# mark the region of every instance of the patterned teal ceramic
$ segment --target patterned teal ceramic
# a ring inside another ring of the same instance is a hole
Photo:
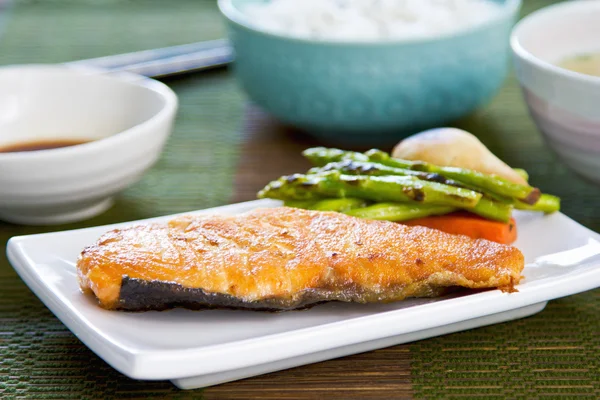
[[[228,22],[230,37],[236,53],[235,72],[243,88],[253,101],[283,122],[300,128],[328,142],[380,143],[393,142],[404,136],[426,128],[443,125],[469,113],[492,98],[500,88],[506,76],[509,63],[509,36],[522,0],[496,0],[502,7],[497,16],[485,24],[458,32],[453,35],[430,39],[365,43],[316,41],[286,37],[260,31],[248,21],[242,7],[248,3],[266,0],[220,0],[219,5]]]

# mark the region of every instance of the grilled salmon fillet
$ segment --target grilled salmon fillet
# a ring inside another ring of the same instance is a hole
[[[525,259],[517,248],[484,240],[476,240],[423,227],[411,227],[386,221],[365,220],[333,212],[324,212],[280,207],[256,210],[235,216],[183,216],[164,223],[140,225],[108,232],[81,253],[77,265],[79,283],[84,292],[93,292],[102,307],[109,309],[137,310],[162,309],[180,306],[191,308],[219,307],[267,310],[288,310],[330,300],[360,302],[389,302],[411,297],[437,296],[450,287],[511,289],[519,282]]]

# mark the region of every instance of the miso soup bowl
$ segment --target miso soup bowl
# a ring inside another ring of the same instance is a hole
[[[535,12],[522,20],[515,28],[511,38],[516,74],[531,116],[547,142],[561,160],[575,172],[600,185],[600,77],[585,75],[561,68],[556,64],[567,58],[590,52],[600,52],[600,0],[587,0],[585,1],[570,1],[551,6]]]
[[[21,143],[67,139],[88,142],[68,147],[37,151],[0,153],[0,220],[23,224],[49,225],[78,221],[97,215],[110,207],[114,195],[136,182],[156,162],[170,133],[177,106],[177,96],[164,84],[141,76],[129,74],[105,75],[95,71],[74,69],[62,66],[29,65],[0,68],[0,148]]]
[[[355,143],[371,145],[397,142],[400,137],[431,127],[444,125],[473,111],[490,100],[503,84],[509,65],[509,36],[521,4],[521,0],[492,0],[500,5],[497,14],[486,22],[442,36],[414,39],[365,42],[314,40],[298,38],[267,32],[244,12],[244,6],[265,0],[219,0],[219,7],[227,22],[236,57],[233,68],[241,85],[252,101],[286,124],[298,127],[327,142],[338,143]]]

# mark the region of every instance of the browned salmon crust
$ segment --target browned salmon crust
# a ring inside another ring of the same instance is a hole
[[[338,213],[313,211],[282,207],[256,210],[236,216],[183,216],[163,224],[148,224],[110,231],[82,252],[77,264],[80,286],[86,292],[93,292],[103,308],[132,310],[163,309],[178,306],[194,308],[219,307],[286,310],[324,301],[389,302],[411,297],[433,296],[450,287],[510,289],[519,282],[524,264],[523,254],[514,247],[483,240],[476,240],[421,227],[412,227],[385,221],[364,220]]]

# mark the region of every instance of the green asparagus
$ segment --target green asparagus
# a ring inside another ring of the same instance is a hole
[[[317,174],[330,171],[339,171],[345,174],[352,175],[361,175],[384,176],[390,175],[397,176],[413,176],[423,180],[441,183],[453,186],[460,186],[460,183],[446,178],[436,173],[430,173],[401,168],[397,168],[378,163],[348,160],[329,163],[322,167],[315,167],[309,170],[308,174]]]
[[[435,215],[443,215],[457,210],[452,207],[441,205],[412,204],[406,203],[378,203],[367,207],[353,209],[345,212],[345,214],[361,218],[378,220],[397,221],[403,221]]]
[[[274,198],[284,200],[315,200],[321,197],[330,197],[337,198],[352,197],[381,202],[412,202],[445,205],[469,209],[475,208],[483,195],[473,191],[432,182],[424,181],[412,176],[353,176],[341,174],[338,170],[316,175],[308,175],[298,174],[282,177],[270,183],[258,194],[259,198]]]
[[[437,173],[430,173],[399,168],[391,167],[380,163],[347,160],[343,161],[330,163],[322,167],[315,167],[309,170],[308,174],[319,174],[330,171],[336,170],[349,175],[363,175],[386,176],[390,175],[397,176],[414,176],[420,179],[428,181],[441,183],[474,191],[479,192],[480,188],[475,187],[446,178]],[[484,191],[483,195],[497,201],[511,204],[515,201],[511,198]]]
[[[341,198],[339,199],[297,200],[286,201],[284,205],[299,208],[323,211],[336,211],[363,218],[396,221],[402,221],[434,215],[442,215],[455,211],[457,208],[451,206],[432,204],[410,203],[378,203],[370,205],[364,200],[353,198]],[[504,222],[508,222],[510,218],[512,209],[510,205],[489,200],[483,197],[472,210],[468,210],[474,213],[488,219]]]
[[[547,213],[551,213],[556,212],[560,210],[560,198],[552,195],[546,194],[542,194],[539,199],[534,205],[530,205],[523,202],[517,201],[514,203],[514,207],[519,210],[536,211]]]
[[[284,205],[290,207],[321,211],[327,211],[346,212],[358,208],[366,207],[370,203],[364,199],[352,198],[325,198],[327,199],[313,200],[289,200],[284,202]]]
[[[272,198],[284,200],[286,206],[323,211],[335,211],[363,218],[396,221],[404,221],[434,215],[448,214],[458,209],[463,209],[488,219],[509,222],[513,209],[550,213],[560,210],[560,199],[555,196],[544,194],[534,187],[516,184],[494,175],[486,175],[475,171],[452,167],[441,167],[419,161],[411,161],[392,158],[389,154],[375,149],[362,153],[324,148],[310,148],[302,153],[316,166],[306,174],[296,174],[282,177],[270,183],[258,194],[259,198]],[[514,170],[528,181],[528,173],[521,169]]]
[[[346,160],[361,161],[366,162],[370,161],[368,156],[362,153],[342,150],[333,148],[316,147],[314,148],[308,148],[302,152],[303,156],[309,160],[314,165],[320,167],[332,162],[336,162]]]
[[[468,211],[488,219],[494,220],[502,222],[509,222],[512,213],[513,207],[511,204],[509,204],[497,201],[484,197],[483,197],[474,208]]]
[[[429,173],[436,173],[446,178],[454,180],[471,187],[475,187],[483,191],[496,195],[514,198],[533,205],[539,197],[540,193],[538,189],[528,186],[516,184],[499,177],[488,175],[475,171],[452,167],[441,167],[418,161],[411,161],[392,158],[389,154],[379,150],[373,149],[364,153],[352,152],[318,147],[305,150],[302,154],[311,161],[314,165],[322,167],[331,162],[336,162],[346,160],[365,162],[375,162],[396,168],[407,169]]]

